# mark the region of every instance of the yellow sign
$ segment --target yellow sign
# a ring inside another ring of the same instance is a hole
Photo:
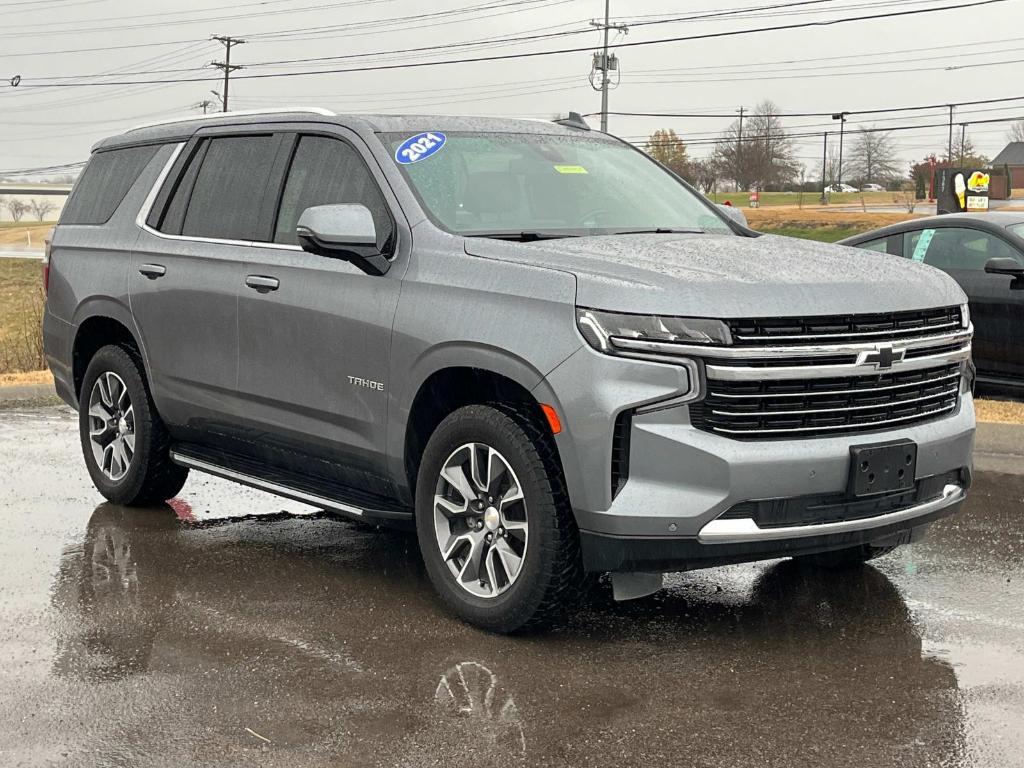
[[[588,174],[588,171],[583,166],[575,165],[555,165],[554,167],[556,171],[562,174]]]
[[[990,175],[979,171],[974,171],[967,181],[967,189],[973,193],[988,192],[990,183]]]

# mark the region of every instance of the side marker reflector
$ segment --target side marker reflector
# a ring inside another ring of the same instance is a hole
[[[561,423],[558,415],[553,406],[541,403],[541,408],[546,418],[552,434],[559,434],[562,429]]]

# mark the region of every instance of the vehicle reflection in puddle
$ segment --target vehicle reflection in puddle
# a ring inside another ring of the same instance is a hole
[[[137,510],[102,504],[91,517],[82,542],[66,548],[52,590],[55,676],[71,685],[60,706],[102,709],[118,698],[117,712],[158,712],[166,727],[208,743],[205,765],[221,762],[216,744],[289,751],[300,764],[330,764],[311,757],[333,755],[352,765],[426,766],[465,756],[476,764],[545,763],[613,765],[690,763],[757,765],[817,764],[838,743],[858,765],[887,764],[895,749],[907,766],[955,761],[962,752],[964,715],[951,666],[923,653],[920,635],[897,588],[874,567],[832,574],[783,562],[672,576],[667,590],[647,600],[618,604],[602,583],[570,624],[543,636],[510,638],[484,634],[447,617],[432,598],[412,535],[370,530],[319,515],[298,517],[287,513],[193,522],[178,509]],[[112,721],[85,746],[100,756],[161,754],[160,732]],[[255,744],[246,727],[271,741]]]

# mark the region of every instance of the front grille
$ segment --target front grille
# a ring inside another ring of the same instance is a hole
[[[894,512],[941,497],[945,485],[955,484],[966,488],[970,482],[969,471],[965,468],[919,479],[911,489],[859,499],[842,494],[811,495],[787,498],[747,501],[736,504],[721,515],[719,519],[753,519],[759,528],[765,529],[770,528],[824,524],[850,520],[860,520]]]
[[[959,306],[932,309],[900,312],[801,318],[763,318],[732,320],[728,322],[735,344],[745,346],[778,345],[884,341],[891,342],[945,334],[961,329],[961,316]]]
[[[939,367],[882,374],[831,378],[730,380],[708,378],[706,399],[689,405],[691,421],[695,427],[739,439],[762,439],[827,436],[863,432],[922,422],[947,415],[957,408],[961,373],[960,362]]]

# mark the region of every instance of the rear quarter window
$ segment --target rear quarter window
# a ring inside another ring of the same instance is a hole
[[[69,224],[100,225],[106,223],[116,211],[134,182],[159,149],[159,144],[98,152],[93,155],[80,176],[63,210],[59,224]]]

